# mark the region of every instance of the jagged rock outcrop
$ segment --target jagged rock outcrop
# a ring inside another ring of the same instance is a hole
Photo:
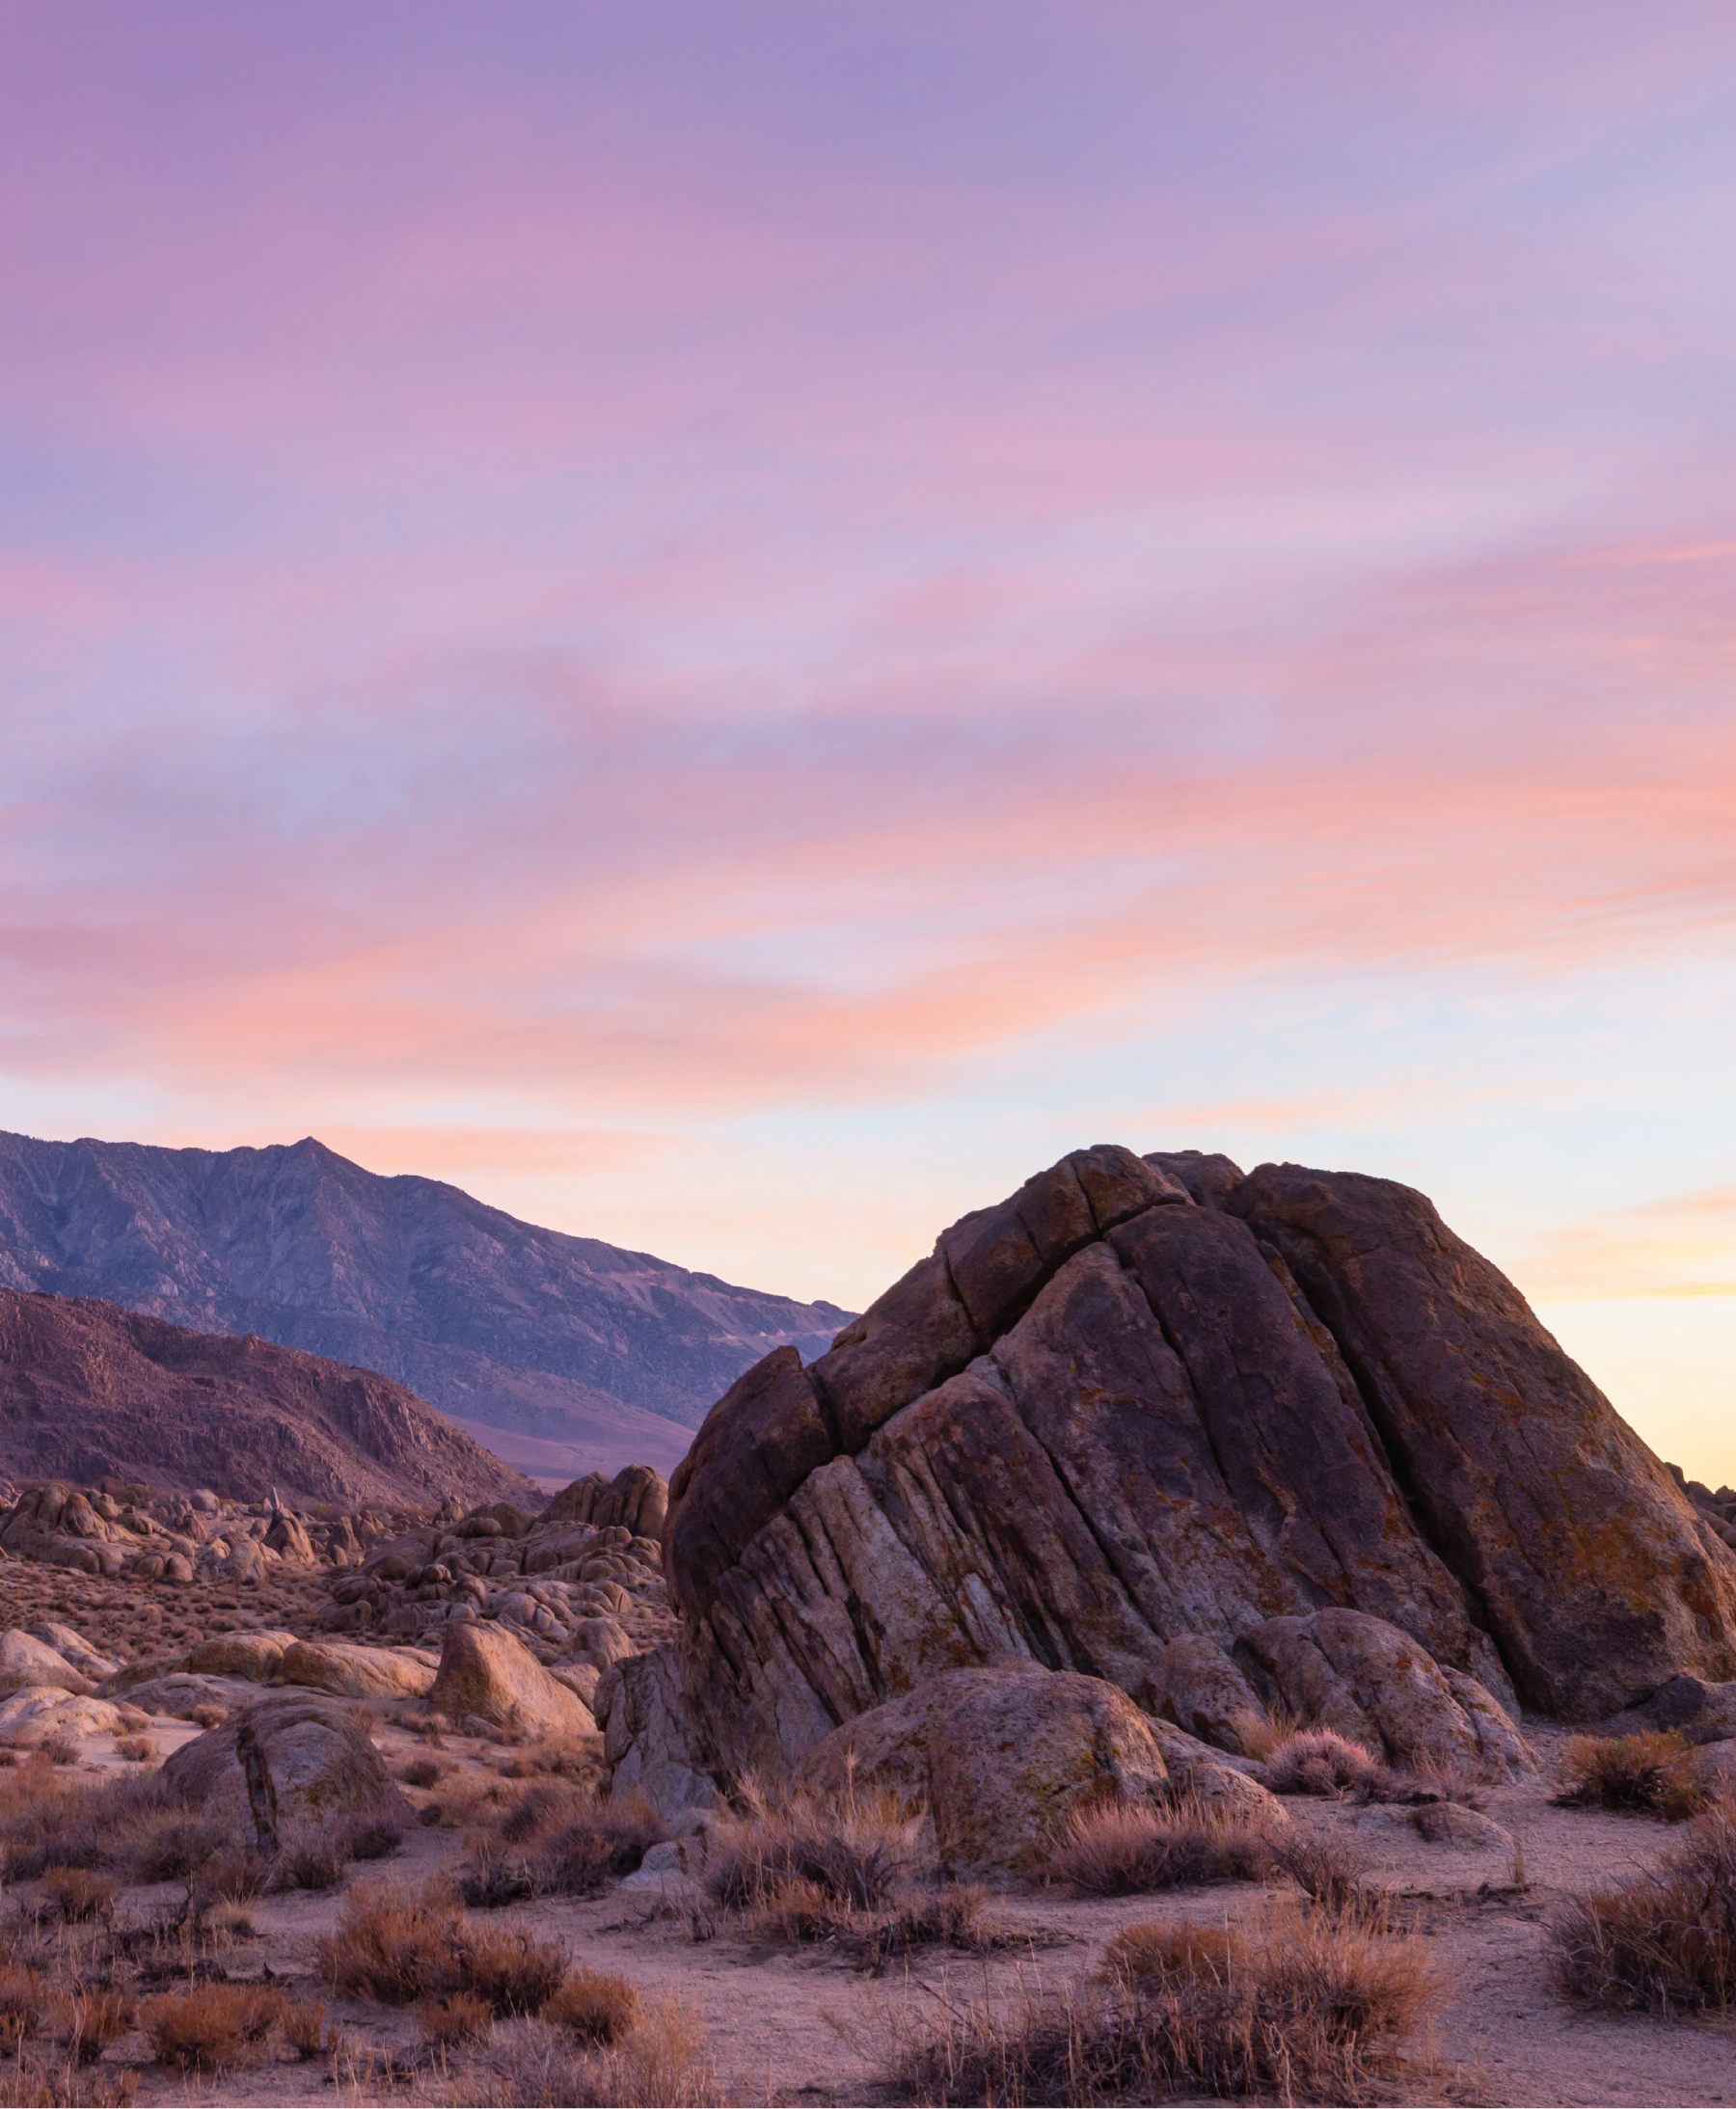
[[[159,1489],[210,1489],[249,1501],[282,1494],[357,1507],[367,1501],[435,1503],[449,1494],[468,1503],[506,1497],[534,1500],[530,1483],[399,1384],[372,1372],[262,1341],[194,1332],[105,1302],[0,1289],[0,1460],[13,1476],[79,1481],[141,1481]],[[61,1536],[96,1542],[107,1536],[83,1515],[60,1525]]]
[[[1234,1748],[1232,1714],[1283,1681],[1247,1642],[1258,1632],[1302,1631],[1377,1744],[1523,1765],[1512,1704],[1589,1718],[1642,1698],[1679,1671],[1716,1682],[1736,1677],[1736,1557],[1661,1465],[1543,1330],[1509,1283],[1449,1230],[1424,1197],[1389,1181],[1269,1165],[1246,1178],[1226,1159],[1099,1148],[1067,1157],[998,1206],[967,1216],[810,1366],[784,1348],[750,1369],[715,1407],[671,1482],[664,1564],[683,1628],[679,1656],[598,1690],[610,1750],[628,1742],[613,1714],[636,1692],[664,1745],[621,1752],[627,1770],[713,1778],[787,1772],[840,1725],[953,1668],[1020,1661],[1107,1680],[1153,1714],[1170,1703],[1183,1637],[1214,1646],[1225,1667],[1193,1717]],[[1194,1651],[1188,1673],[1201,1692],[1211,1659]]]

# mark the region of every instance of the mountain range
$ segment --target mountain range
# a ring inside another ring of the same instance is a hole
[[[82,1139],[63,1144],[0,1132],[0,1288],[100,1299],[205,1334],[251,1336],[379,1372],[417,1392],[499,1456],[533,1474],[564,1477],[638,1462],[672,1471],[708,1409],[741,1372],[780,1344],[818,1356],[852,1313],[739,1287],[640,1253],[527,1224],[438,1179],[374,1175],[309,1137],[293,1145],[214,1151]]]
[[[465,1505],[532,1495],[526,1478],[402,1387],[380,1375],[252,1338],[213,1338],[97,1300],[0,1291],[0,1459],[8,1475],[81,1482],[132,1481],[187,1492],[202,1486],[248,1501],[278,1492],[285,1498],[338,1503],[431,1506],[451,1496]]]

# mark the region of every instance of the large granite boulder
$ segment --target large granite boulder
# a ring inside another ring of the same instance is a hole
[[[596,1720],[577,1693],[551,1675],[528,1649],[502,1627],[466,1621],[448,1623],[438,1671],[426,1694],[431,1709],[455,1719],[472,1717],[520,1734],[538,1737],[577,1737],[596,1734]]]
[[[1114,1684],[1071,1673],[1052,1674],[1027,1663],[949,1672],[839,1727],[808,1755],[800,1777],[826,1797],[839,1797],[850,1789],[889,1788],[907,1808],[925,1803],[932,1815],[943,1872],[968,1878],[1040,1877],[1058,1835],[1073,1813],[1109,1801],[1161,1803],[1169,1794],[1169,1771],[1150,1722]]]
[[[809,1366],[786,1347],[752,1367],[715,1407],[670,1484],[663,1556],[682,1638],[659,1657],[657,1734],[685,1769],[724,1787],[747,1771],[784,1777],[837,1727],[953,1669],[1019,1663],[1110,1681],[1142,1708],[1235,1750],[1260,1677],[1275,1696],[1287,1689],[1246,1636],[1303,1625],[1338,1696],[1388,1750],[1508,1768],[1528,1762],[1512,1722],[1518,1700],[1563,1717],[1598,1717],[1644,1698],[1681,1671],[1710,1683],[1736,1679],[1736,1556],[1496,1271],[1449,1231],[1424,1198],[1392,1182],[1269,1166],[1246,1178],[1227,1159],[1100,1148],[1069,1155],[998,1206],[966,1217]]]
[[[285,1837],[297,1830],[329,1833],[347,1823],[388,1816],[407,1825],[410,1814],[361,1722],[348,1708],[317,1693],[300,1692],[260,1699],[220,1727],[195,1738],[169,1756],[162,1769],[163,1783],[182,1801],[225,1825],[237,1844],[262,1852],[274,1852]]]

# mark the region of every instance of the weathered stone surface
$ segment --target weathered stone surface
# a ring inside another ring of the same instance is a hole
[[[1474,1701],[1475,1714],[1467,1711],[1436,1663],[1412,1636],[1380,1619],[1356,1611],[1331,1608],[1303,1618],[1284,1617],[1248,1630],[1238,1640],[1236,1654],[1255,1681],[1308,1723],[1325,1725],[1401,1765],[1434,1764],[1495,1769],[1502,1775],[1535,1770],[1519,1732],[1489,1693],[1462,1672],[1454,1682]]]
[[[41,1640],[14,1628],[0,1636],[0,1688],[14,1691],[29,1687],[54,1686],[72,1693],[89,1693],[95,1690],[95,1681],[74,1668],[57,1650]]]
[[[1278,1249],[1341,1347],[1434,1542],[1474,1592],[1516,1685],[1529,1703],[1568,1716],[1605,1715],[1648,1693],[1679,1670],[1715,1682],[1736,1679],[1736,1562],[1650,1452],[1540,1325],[1513,1285],[1447,1228],[1425,1197],[1387,1180],[1265,1165],[1230,1197],[1225,1206]]]
[[[1674,1731],[1694,1744],[1708,1744],[1736,1737],[1736,1681],[1712,1685],[1683,1674],[1668,1681],[1645,1700],[1614,1716],[1605,1725],[1606,1732],[1615,1736],[1649,1730]]]
[[[139,1680],[122,1693],[117,1692],[113,1679],[99,1695],[112,1700],[122,1698],[148,1715],[193,1721],[208,1711],[231,1715],[258,1701],[259,1694],[258,1686],[244,1679],[170,1669]]]
[[[665,1575],[676,1604],[697,1613],[710,1604],[717,1575],[728,1568],[810,1473],[829,1460],[836,1447],[811,1383],[793,1346],[776,1349],[741,1378],[712,1411],[670,1483],[668,1511],[663,1543]]]
[[[595,1717],[605,1737],[605,1762],[611,1767],[614,1794],[641,1793],[670,1822],[719,1808],[722,1804],[709,1753],[704,1746],[686,1700],[682,1663],[677,1649],[665,1648],[617,1663],[603,1673],[596,1691]]]
[[[431,1693],[442,1660],[426,1652],[405,1648],[373,1648],[335,1641],[296,1641],[284,1652],[276,1672],[285,1683],[345,1698],[364,1699],[421,1698]]]
[[[224,1724],[189,1742],[164,1761],[164,1783],[186,1803],[227,1825],[237,1842],[263,1852],[274,1851],[284,1835],[298,1828],[330,1830],[347,1821],[390,1814],[408,1824],[409,1813],[363,1727],[345,1706],[309,1691],[262,1698]]]
[[[1168,1643],[1158,1661],[1159,1683],[1165,1713],[1184,1729],[1218,1749],[1246,1754],[1249,1733],[1264,1721],[1263,1709],[1246,1679],[1216,1641],[1201,1634],[1186,1634]]]
[[[52,1649],[78,1673],[97,1683],[114,1673],[121,1665],[95,1649],[74,1630],[57,1621],[43,1620],[35,1622],[25,1630],[31,1637]]]
[[[1169,1790],[1167,1768],[1149,1722],[1118,1688],[1099,1679],[1008,1664],[948,1673],[842,1727],[808,1755],[800,1776],[826,1794],[841,1792],[852,1764],[858,1786],[892,1788],[908,1804],[926,1798],[934,1818],[942,1867],[951,1874],[981,1879],[1041,1876],[1057,1832],[1076,1810],[1107,1800],[1162,1801]]]
[[[577,1694],[553,1677],[522,1643],[498,1626],[468,1622],[448,1624],[437,1675],[426,1694],[431,1708],[453,1718],[468,1716],[528,1735],[571,1737],[595,1734],[596,1720]]]
[[[1702,1515],[1538,1328],[1517,1294],[1402,1187],[1268,1166],[1245,1180],[1226,1158],[1076,1151],[997,1206],[963,1218],[807,1371],[788,1350],[767,1359],[719,1404],[672,1485],[664,1547],[684,1636],[658,1672],[663,1738],[715,1782],[786,1775],[843,1725],[956,1668],[1022,1664],[1110,1681],[1150,1713],[1166,1705],[1226,1746],[1240,1746],[1236,1679],[1405,1763],[1459,1763],[1510,1776],[1533,1762],[1515,1724],[1514,1673],[1533,1704],[1582,1715],[1601,1693],[1642,1700],[1679,1667],[1708,1682],[1736,1675],[1736,1570],[1716,1496]]]
[[[0,1746],[32,1747],[52,1740],[79,1741],[89,1737],[134,1732],[149,1725],[149,1716],[134,1707],[68,1691],[60,1687],[42,1686],[20,1689],[0,1704]]]
[[[195,1645],[185,1657],[184,1667],[190,1672],[238,1678],[261,1685],[279,1673],[286,1652],[299,1644],[296,1636],[286,1631],[256,1631],[244,1633],[238,1632],[212,1636]]]

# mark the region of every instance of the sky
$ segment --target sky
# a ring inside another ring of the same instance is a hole
[[[259,5],[7,0],[0,38],[0,1128],[221,1148],[317,1136],[377,1171],[433,1174],[523,1215],[782,1292],[860,1307],[930,1246],[937,1230],[1078,1145],[1199,1148],[1401,1178],[1506,1270],[1652,1445],[1716,1485],[1736,1476],[1736,11],[1722,3],[1286,1],[583,7],[519,0]]]

